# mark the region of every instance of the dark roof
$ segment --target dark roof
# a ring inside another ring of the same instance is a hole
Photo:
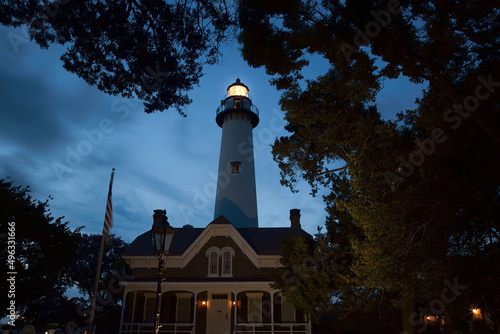
[[[180,228],[175,231],[170,250],[170,255],[182,255],[184,252],[204,230],[203,228]],[[155,252],[152,242],[152,232],[150,230],[140,235],[127,247],[122,256],[146,256],[153,255]]]
[[[297,235],[301,234],[310,237],[309,234],[301,229],[281,228],[265,227],[263,228],[237,228],[237,230],[240,234],[259,255],[281,255],[282,251],[279,244],[281,240],[287,239],[290,235]]]
[[[258,228],[236,228],[237,232],[245,239],[258,255],[281,255],[282,251],[279,245],[280,241],[285,239],[291,235],[303,235],[308,238],[312,238],[310,234],[301,229],[292,229],[288,227],[279,228],[273,227],[262,227]],[[178,228],[175,233],[170,250],[170,255],[182,255],[186,250],[206,228]],[[154,249],[152,243],[151,229],[136,238],[129,246],[122,255],[125,256],[149,256],[154,254]],[[225,217],[220,216],[208,225],[219,224],[231,224]]]

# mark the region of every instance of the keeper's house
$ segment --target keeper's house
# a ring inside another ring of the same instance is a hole
[[[252,135],[252,130],[259,122],[258,110],[253,106],[248,94],[248,88],[238,80],[228,87],[228,94],[217,109],[216,122],[223,129],[214,220],[204,228],[193,228],[190,224],[176,229],[163,272],[162,292],[160,306],[160,334],[190,333],[195,334],[287,333],[292,334],[311,333],[311,325],[307,316],[284,298],[278,290],[272,288],[272,272],[283,265],[280,261],[282,252],[278,243],[291,235],[303,234],[312,237],[301,229],[299,209],[290,209],[290,222],[287,227],[279,228],[258,227],[253,149],[248,150],[248,140]],[[120,282],[125,287],[120,325],[120,334],[153,332],[155,318],[158,269],[158,260],[152,242],[152,229],[136,237],[122,256],[131,268],[131,279]],[[165,210],[154,210],[153,225],[167,220]],[[246,143],[245,150],[241,150],[240,143]]]

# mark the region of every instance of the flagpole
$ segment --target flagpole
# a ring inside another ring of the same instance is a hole
[[[108,232],[112,225],[112,216],[111,199],[113,179],[114,179],[115,168],[113,168],[111,173],[108,196],[107,200],[106,211],[103,230],[101,238],[99,254],[94,285],[94,290],[92,298],[92,303],[90,311],[89,324],[89,330],[88,334],[92,334],[95,318],[95,312],[98,290],[100,274],[101,274],[101,268],[104,246],[106,236]]]

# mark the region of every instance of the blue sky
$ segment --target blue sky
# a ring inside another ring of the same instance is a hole
[[[113,190],[114,222],[113,233],[130,243],[137,235],[151,228],[153,209],[166,209],[171,225],[178,228],[188,223],[196,227],[204,227],[213,220],[216,178],[221,136],[222,132],[215,122],[215,111],[230,84],[238,77],[249,87],[253,103],[260,109],[260,123],[254,130],[254,140],[259,227],[289,226],[289,209],[301,208],[303,228],[313,235],[324,223],[326,214],[322,198],[309,196],[309,187],[302,181],[296,194],[280,185],[279,169],[272,158],[270,146],[276,137],[285,135],[283,116],[278,104],[279,94],[270,84],[264,70],[251,68],[243,61],[236,47],[228,49],[221,64],[207,67],[199,85],[189,93],[194,102],[187,108],[187,117],[183,118],[174,110],[148,115],[144,113],[141,102],[106,95],[63,69],[59,57],[65,49],[59,46],[44,50],[27,40],[23,30],[0,27],[0,88],[2,100],[0,107],[0,178],[10,177],[16,185],[29,185],[35,198],[44,200],[50,195],[54,197],[50,204],[53,217],[64,216],[72,228],[84,226],[83,232],[101,234],[111,168],[116,168]],[[386,81],[376,103],[385,118],[391,118],[397,112],[411,107],[422,88],[403,80]],[[309,73],[315,75],[327,71],[325,62],[315,61]]]

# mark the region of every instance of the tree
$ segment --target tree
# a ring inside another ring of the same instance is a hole
[[[57,322],[61,319],[60,310],[56,306],[72,304],[64,295],[67,288],[72,285],[72,280],[67,271],[75,261],[79,229],[71,230],[66,222],[62,223],[62,218],[55,219],[51,216],[48,202],[50,198],[44,202],[33,199],[29,193],[29,187],[13,186],[12,181],[1,180],[0,182],[0,216],[1,230],[7,238],[6,244],[14,247],[3,247],[0,251],[0,259],[3,264],[8,264],[8,270],[2,270],[0,287],[2,291],[9,292],[2,294],[0,301],[3,314],[10,313],[8,309],[14,300],[15,305],[14,310],[27,319],[35,319],[41,322]],[[76,305],[71,309],[76,311]]]
[[[301,78],[300,71],[308,64],[307,55],[317,54],[327,59],[334,68],[345,68],[357,63],[358,70],[369,75],[363,78],[361,82],[373,84],[374,77],[377,81],[404,76],[416,83],[428,82],[435,88],[435,92],[447,96],[451,105],[461,106],[493,138],[499,142],[498,125],[494,110],[478,102],[488,99],[499,84],[492,76],[500,67],[499,55],[500,49],[498,19],[500,15],[497,4],[481,0],[467,2],[445,1],[438,2],[409,0],[371,1],[303,1],[293,0],[270,3],[246,0],[242,2],[240,18],[242,54],[251,66],[265,66],[268,73],[277,76],[273,81],[279,89],[289,88]],[[378,59],[378,68],[373,67],[369,60]],[[483,91],[476,90],[478,84],[483,84]]]
[[[264,66],[269,74],[274,75],[272,83],[283,92],[281,102],[290,135],[278,139],[273,146],[273,154],[281,169],[283,184],[292,188],[299,178],[306,179],[315,194],[320,187],[330,191],[324,198],[329,212],[324,238],[331,238],[330,250],[347,249],[349,262],[339,269],[333,261],[318,269],[326,273],[332,269],[340,278],[350,273],[351,292],[366,289],[388,296],[402,309],[403,330],[414,333],[416,322],[423,313],[414,309],[417,302],[426,306],[428,312],[447,317],[447,325],[452,327],[453,311],[465,307],[461,302],[444,304],[445,310],[433,308],[447,284],[457,279],[457,296],[464,286],[472,286],[491,314],[498,314],[496,289],[479,289],[477,282],[493,278],[484,272],[475,281],[467,274],[471,260],[496,272],[488,263],[499,249],[500,178],[497,171],[500,165],[499,132],[500,79],[496,76],[499,66],[499,9],[490,2],[420,1],[295,1],[277,2],[244,1],[240,15],[242,52],[248,63],[254,66]],[[401,77],[427,86],[415,109],[402,111],[396,120],[383,120],[377,112],[375,102],[383,80]],[[311,54],[321,55],[332,65],[328,71],[314,80],[303,81],[303,71]],[[305,260],[312,252],[305,252],[301,260],[284,253],[288,269],[299,268],[301,282],[307,283],[309,269],[290,265]],[[315,288],[338,292],[338,279],[332,279]],[[308,298],[308,291],[296,290],[303,294],[295,299]],[[283,289],[295,289],[291,284],[284,284]],[[360,302],[363,295],[350,294]],[[347,233],[338,235],[339,227]],[[332,309],[339,300],[332,300]]]
[[[233,37],[235,7],[225,1],[205,1],[124,0],[114,1],[91,0],[83,1],[53,1],[5,0],[0,3],[1,23],[8,26],[28,25],[30,37],[44,49],[55,43],[68,46],[67,50],[62,56],[63,65],[69,72],[74,73],[91,85],[108,94],[126,97],[135,97],[145,101],[145,112],[150,113],[174,107],[184,116],[183,110],[191,101],[187,94],[198,81],[202,74],[202,65],[217,62],[221,44]]]
[[[98,285],[95,313],[96,317],[113,308],[119,306],[123,295],[123,287],[119,286],[119,282],[123,277],[127,275],[126,268],[126,264],[120,256],[128,245],[119,237],[112,235],[105,236],[105,243],[101,266],[101,272]],[[101,240],[101,235],[93,235],[81,234],[79,238],[78,256],[70,270],[70,275],[79,291],[86,299],[81,298],[75,313],[72,320],[74,320],[82,326],[89,325],[84,321],[80,321],[78,316],[83,317],[88,323],[89,312],[92,306],[92,299],[94,295],[94,288],[96,271]]]
[[[77,254],[78,253],[76,261],[74,261],[71,271],[71,276],[81,294],[90,298],[93,297],[95,274],[98,258],[101,239],[101,235],[92,234],[94,235],[81,234],[79,238]],[[121,256],[123,252],[128,245],[119,237],[112,235],[107,238],[107,243],[104,249],[103,258],[101,269],[100,286],[105,288],[105,281],[112,278],[114,272],[122,276],[121,270],[125,268]],[[110,281],[116,285],[118,280]]]

